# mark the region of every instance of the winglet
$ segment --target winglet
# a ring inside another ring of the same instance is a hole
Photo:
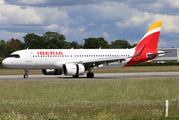
[[[138,51],[138,53],[133,56],[129,56],[128,58],[139,57],[142,53],[146,45],[142,45],[144,46]]]
[[[134,57],[139,57],[142,53],[146,45],[143,45],[143,46],[139,51]]]

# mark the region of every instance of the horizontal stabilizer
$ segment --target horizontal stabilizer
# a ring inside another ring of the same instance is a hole
[[[162,51],[158,51],[158,53],[147,53],[147,57],[150,58],[151,58],[157,55],[163,55],[161,54],[165,55],[167,53],[171,53],[171,50],[170,52]]]

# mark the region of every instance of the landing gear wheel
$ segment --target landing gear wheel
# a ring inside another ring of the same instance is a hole
[[[90,72],[87,73],[87,78],[93,78],[94,77],[94,73]]]
[[[24,75],[23,77],[27,79],[28,77],[28,75]]]

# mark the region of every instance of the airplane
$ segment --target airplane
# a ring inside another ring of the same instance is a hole
[[[165,51],[157,51],[157,47],[161,29],[162,23],[163,22],[154,22],[153,24],[147,32],[140,41],[137,46],[131,49],[32,49],[20,50],[12,53],[9,57],[5,58],[2,62],[3,66],[10,68],[20,69],[24,69],[25,70],[25,74],[23,76],[24,78],[28,78],[28,70],[31,69],[42,69],[42,73],[45,75],[62,75],[62,73],[65,75],[72,76],[77,79],[80,75],[84,75],[85,71],[90,71],[85,75],[87,75],[87,78],[94,78],[94,73],[90,69],[103,67],[105,66],[120,67],[124,67],[129,66],[150,60],[165,55]]]

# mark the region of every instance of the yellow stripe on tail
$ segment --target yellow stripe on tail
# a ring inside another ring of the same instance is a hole
[[[153,24],[147,32],[146,34],[152,30],[158,28],[162,26],[162,22],[154,22]]]

